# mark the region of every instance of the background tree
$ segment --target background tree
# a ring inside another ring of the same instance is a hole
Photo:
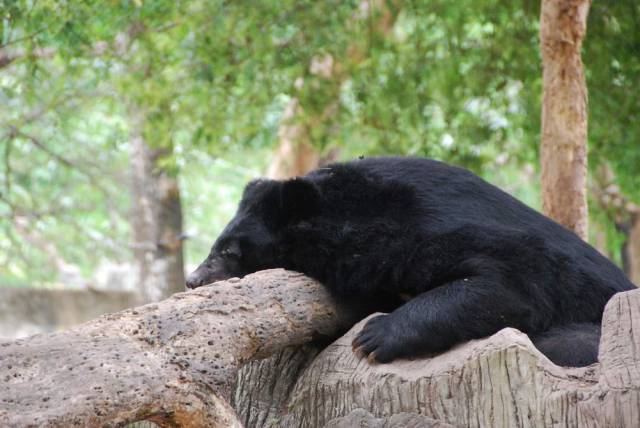
[[[544,213],[585,239],[588,235],[587,182],[587,92],[581,56],[582,43],[585,36],[590,0],[542,0],[540,26],[540,42],[543,64],[542,134],[541,149],[542,175],[542,200]]]
[[[269,168],[268,175],[273,178],[280,179],[302,175],[324,163],[336,160],[339,151],[335,146],[329,150],[325,147],[327,141],[339,126],[335,121],[336,113],[339,109],[342,86],[350,77],[351,71],[368,58],[370,40],[374,37],[388,37],[399,12],[400,1],[393,2],[364,0],[359,2],[344,27],[367,27],[370,36],[366,39],[353,38],[342,52],[343,58],[337,57],[330,53],[319,53],[311,58],[308,71],[305,75],[297,78],[293,85],[299,94],[291,98],[283,113],[278,130],[278,140],[276,152]],[[320,153],[323,148],[326,154]]]

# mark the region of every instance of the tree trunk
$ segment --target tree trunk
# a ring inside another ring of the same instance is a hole
[[[591,0],[542,0],[540,26],[540,35],[543,69],[542,134],[541,146],[543,211],[547,215],[585,239],[588,231],[588,215],[586,194],[587,158],[587,91],[581,57],[581,48],[586,31],[587,17]]]
[[[239,371],[233,405],[243,425],[247,427],[264,427],[277,425],[277,421],[287,412],[287,404],[296,382],[303,372],[323,349],[321,344],[315,343],[301,346],[287,348],[266,359],[249,363]]]
[[[278,146],[276,150],[274,158],[269,168],[268,176],[274,179],[285,179],[303,175],[315,168],[319,165],[320,157],[319,151],[310,143],[307,131],[299,118],[301,108],[297,98],[292,98],[289,102],[282,116],[278,130]]]
[[[313,144],[309,129],[325,125],[328,119],[334,116],[337,109],[339,101],[337,97],[326,105],[323,111],[308,119],[306,124],[301,122],[302,108],[298,99],[294,97],[288,104],[282,117],[278,131],[278,144],[273,161],[268,172],[269,177],[277,179],[284,179],[305,174],[314,168],[333,161],[337,159],[338,153],[337,148],[330,151],[323,158],[319,151]],[[352,17],[353,21],[364,20],[372,20],[372,27],[374,31],[385,35],[389,34],[394,24],[396,16],[391,11],[390,4],[395,3],[394,8],[399,9],[398,1],[388,3],[383,0],[362,0]],[[335,92],[339,93],[342,84],[347,76],[344,72],[338,60],[329,54],[314,56],[309,65],[309,74],[314,78],[330,81]],[[365,59],[362,46],[355,42],[346,49],[351,61],[361,61]],[[300,78],[295,82],[298,89],[307,83]]]
[[[267,175],[271,178],[280,180],[303,175],[316,168],[335,161],[338,157],[339,151],[336,147],[329,150],[322,156],[319,150],[312,145],[308,130],[304,124],[300,122],[301,108],[297,98],[293,98],[288,104],[282,117],[278,131],[278,145]],[[313,126],[321,126],[335,111],[337,106],[334,102],[324,112],[313,120]]]
[[[278,269],[234,279],[173,296],[169,300],[105,316],[65,332],[34,336],[0,344],[0,426],[120,426],[131,421],[150,420],[167,427],[240,426],[240,419],[228,404],[232,397],[239,366],[289,347],[302,345],[319,336],[334,337],[353,321],[353,314],[337,306],[323,286],[299,274]],[[465,343],[432,358],[396,361],[392,364],[372,365],[355,357],[349,344],[365,320],[313,358],[291,351],[274,378],[259,378],[263,386],[253,396],[251,410],[267,409],[243,419],[248,426],[291,427],[410,426],[445,427],[450,426],[635,426],[640,416],[640,355],[635,351],[640,345],[640,289],[615,295],[605,308],[599,363],[583,368],[562,368],[554,365],[536,350],[527,336],[509,327],[488,338]]]
[[[607,214],[608,218],[614,223],[617,231],[626,237],[620,249],[623,270],[635,285],[640,284],[640,206],[632,202],[622,194],[620,186],[616,182],[616,178],[612,170],[607,164],[603,163],[598,168],[593,180],[591,189],[593,198]],[[612,257],[611,253],[606,256]],[[606,241],[603,246],[606,247]]]
[[[131,192],[132,196],[131,225],[132,244],[138,271],[138,279],[141,295],[145,302],[157,301],[184,290],[185,283],[182,241],[182,218],[180,192],[177,179],[166,172],[157,163],[163,153],[161,150],[151,148],[139,132],[131,140],[131,156],[132,178]]]
[[[635,210],[630,213],[630,225],[628,237],[625,246],[625,258],[627,262],[626,270],[629,277],[636,285],[640,285],[640,208],[635,207]]]

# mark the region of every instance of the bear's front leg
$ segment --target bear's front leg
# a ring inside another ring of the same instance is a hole
[[[419,295],[389,314],[376,316],[368,321],[352,342],[354,352],[361,356],[367,356],[370,362],[386,363],[402,357],[413,357],[444,351],[461,342],[490,335],[506,327],[514,327],[526,332],[531,330],[536,317],[533,309],[520,294],[512,290],[494,278],[477,276],[456,280]]]

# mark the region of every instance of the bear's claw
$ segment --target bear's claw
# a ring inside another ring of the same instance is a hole
[[[379,315],[369,320],[352,341],[353,352],[360,358],[366,357],[369,363],[388,363],[399,357],[401,351],[396,345],[396,339],[391,330],[391,320],[388,315]]]

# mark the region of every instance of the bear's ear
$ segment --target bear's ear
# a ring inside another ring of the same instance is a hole
[[[320,210],[322,198],[320,190],[314,182],[307,178],[302,177],[298,177],[282,182],[280,194],[280,208],[282,216],[286,223],[302,220],[316,214]]]

